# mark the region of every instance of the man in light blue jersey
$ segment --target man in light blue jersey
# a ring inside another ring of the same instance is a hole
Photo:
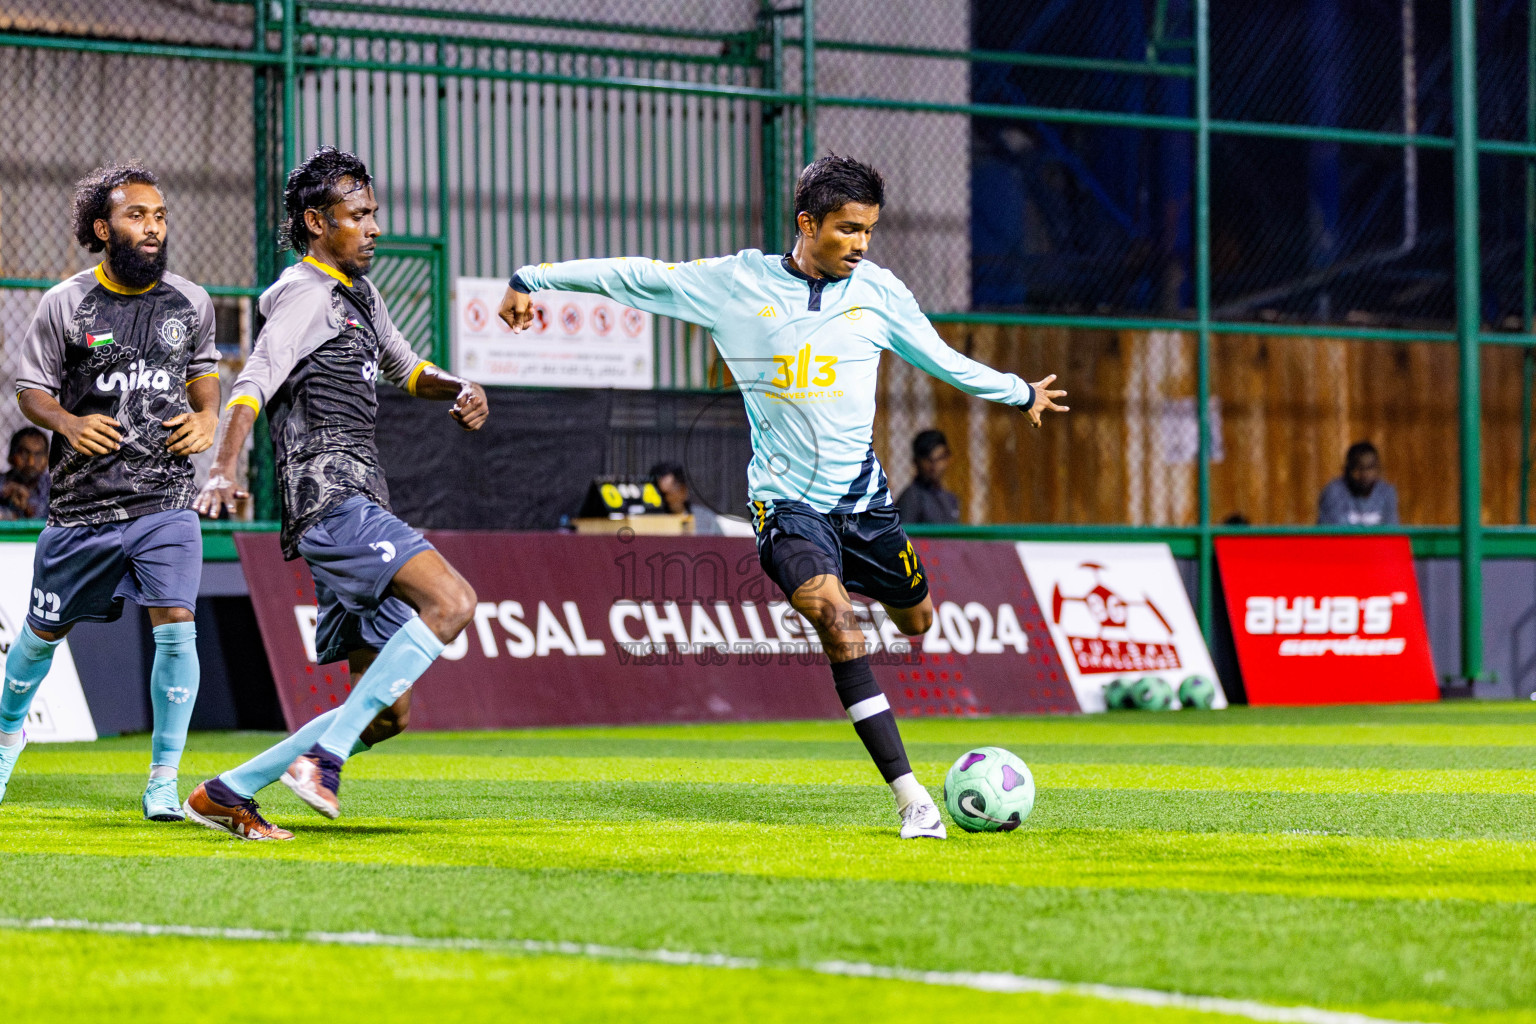
[[[515,332],[532,324],[531,292],[547,289],[597,293],[642,310],[695,323],[710,330],[747,404],[754,454],[748,470],[749,493],[762,568],[818,631],[839,696],[858,734],[895,795],[903,838],[946,837],[935,802],[911,771],[894,716],[874,677],[848,590],[879,600],[897,627],[911,637],[927,632],[934,612],[922,563],[903,531],[872,443],[878,364],[885,350],[970,394],[1020,408],[1039,427],[1041,410],[1062,411],[1051,375],[1035,384],[984,366],[954,351],[939,337],[899,278],[863,258],[886,197],[880,173],[851,159],[828,156],[804,168],[796,188],[796,243],[790,255],[766,255],[756,249],[680,265],[639,258],[597,259],[523,267],[514,276],[498,313]]]

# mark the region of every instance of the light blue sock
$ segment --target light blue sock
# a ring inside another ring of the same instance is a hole
[[[200,670],[196,644],[196,628],[194,622],[173,622],[154,627],[155,651],[150,681],[153,722],[151,766],[178,767],[185,745],[188,728],[199,688]]]
[[[285,739],[238,767],[220,775],[219,779],[242,798],[251,799],[261,789],[277,780],[295,759],[311,748],[343,709],[335,708],[310,721]]]
[[[11,733],[20,731],[39,685],[49,672],[56,649],[61,641],[46,641],[36,635],[28,625],[24,624],[6,659],[4,675],[4,687],[0,694],[0,731]]]
[[[444,645],[419,617],[412,617],[384,646],[373,663],[355,687],[324,734],[316,742],[339,760],[345,762],[362,733],[380,712],[394,703],[420,676],[442,652]]]
[[[252,799],[256,792],[278,779],[297,757],[309,750],[339,714],[342,708],[335,708],[313,719],[298,731],[249,761],[219,776],[222,781],[244,799]],[[353,746],[351,754],[358,754],[372,748],[360,739]]]

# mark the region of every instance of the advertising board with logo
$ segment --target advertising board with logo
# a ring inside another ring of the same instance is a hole
[[[29,742],[67,742],[96,740],[97,734],[66,638],[56,650],[49,674],[43,681],[29,708],[25,729]],[[58,596],[32,589],[31,585],[35,543],[0,543],[0,663],[4,659],[23,625],[29,609],[36,608],[44,618],[59,605]],[[5,685],[11,687],[20,685],[6,678]]]
[[[1215,685],[1214,707],[1225,707],[1227,702],[1172,555],[1166,544],[1018,543],[1016,547],[1083,711],[1105,711],[1104,687],[1112,681],[1159,677],[1177,694],[1182,681],[1199,675]]]
[[[654,325],[651,314],[630,308],[598,295],[541,290],[533,296],[533,323],[527,330],[514,334],[496,314],[508,282],[493,278],[458,278],[453,303],[454,343],[453,371],[483,384],[552,387],[601,387],[645,389],[653,387]]]
[[[1439,695],[1408,538],[1399,536],[1362,537],[1221,537],[1216,540],[1217,559],[1246,693],[1251,704],[1363,703],[1437,700]]]
[[[760,570],[754,542],[738,538],[554,535],[433,532],[427,536],[475,588],[479,600],[472,623],[417,684],[411,722],[420,728],[459,729],[636,722],[834,718],[844,715],[814,633]],[[928,572],[937,612],[931,631],[913,643],[901,635],[877,607],[855,598],[877,678],[900,717],[936,717],[1078,711],[1078,704],[1022,570],[1006,544],[915,540]],[[303,561],[283,562],[275,534],[238,534],[237,545],[285,716],[292,728],[346,700],[347,667],[315,664],[315,604],[312,580]]]

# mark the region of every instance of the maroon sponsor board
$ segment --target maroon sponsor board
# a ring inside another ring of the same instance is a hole
[[[473,585],[479,598],[474,620],[415,687],[411,723],[423,729],[469,729],[600,723],[827,718],[843,714],[811,629],[761,571],[752,540],[735,538],[609,537],[532,534],[430,532],[429,540]],[[1076,699],[1018,560],[1007,543],[914,541],[927,567],[936,610],[934,629],[914,642],[902,637],[879,611],[856,597],[876,674],[899,716],[942,716],[1079,711]],[[284,562],[275,534],[240,534],[238,549],[287,723],[291,729],[345,700],[349,683],[345,664],[315,665],[313,643],[315,604],[313,581],[303,560]]]

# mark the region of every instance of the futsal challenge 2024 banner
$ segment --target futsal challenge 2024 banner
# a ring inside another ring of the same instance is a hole
[[[572,535],[432,532],[427,537],[473,586],[479,598],[473,621],[416,686],[411,721],[420,728],[457,729],[596,723],[833,718],[843,714],[813,630],[761,571],[753,541],[734,538],[614,538]],[[935,624],[918,643],[901,636],[879,608],[853,594],[878,679],[899,716],[927,717],[1079,711],[1079,704],[1012,544],[916,539],[936,607]],[[347,666],[314,664],[314,584],[303,561],[283,562],[275,534],[240,534],[236,542],[288,725],[291,729],[346,700]]]

